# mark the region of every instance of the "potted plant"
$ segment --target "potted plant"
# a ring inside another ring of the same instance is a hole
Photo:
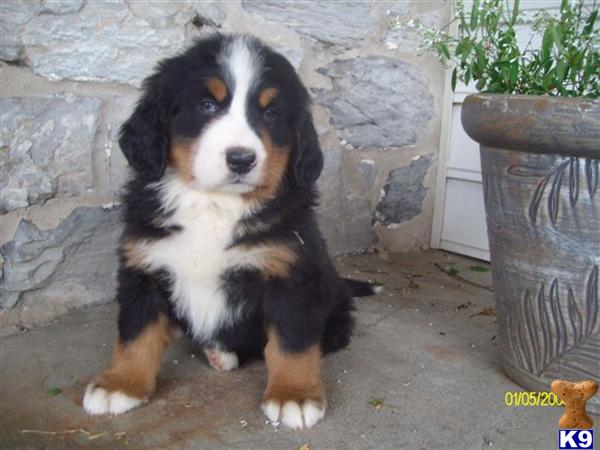
[[[486,214],[496,298],[502,368],[510,377],[529,390],[548,390],[553,379],[564,378],[572,380],[593,379],[600,382],[600,310],[599,306],[600,224],[600,36],[597,23],[598,7],[595,2],[571,2],[563,0],[556,15],[542,9],[528,19],[515,0],[509,10],[507,0],[474,0],[468,13],[462,1],[456,4],[456,33],[426,28],[414,20],[409,23],[423,34],[425,47],[437,53],[443,61],[453,65],[451,83],[453,90],[458,79],[466,84],[473,82],[481,93],[468,96],[463,103],[461,120],[467,134],[480,144]],[[523,49],[518,44],[518,28],[530,25],[535,35]],[[590,411],[600,413],[600,396],[587,403]]]

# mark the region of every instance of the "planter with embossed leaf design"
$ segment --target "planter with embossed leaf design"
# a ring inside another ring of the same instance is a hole
[[[462,123],[468,135],[480,144],[486,214],[495,291],[502,367],[511,378],[529,390],[549,390],[550,383],[557,378],[573,380],[593,379],[600,383],[600,308],[598,303],[600,286],[600,99],[490,94],[474,94],[466,98],[462,110]],[[600,413],[600,395],[588,401],[588,411]]]

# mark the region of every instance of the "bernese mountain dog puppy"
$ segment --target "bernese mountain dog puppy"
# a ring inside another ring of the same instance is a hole
[[[145,80],[143,97],[121,129],[119,145],[136,173],[123,196],[125,229],[121,240],[117,298],[120,308],[118,322],[119,339],[108,367],[87,386],[82,402],[89,414],[121,414],[141,404],[154,392],[164,350],[181,331],[202,346],[210,364],[217,370],[233,370],[244,360],[264,356],[269,377],[261,405],[268,419],[295,428],[311,427],[323,417],[326,405],[325,390],[320,374],[321,355],[347,346],[352,330],[352,297],[374,293],[371,284],[339,278],[329,256],[313,212],[317,199],[315,183],[322,169],[323,158],[309,108],[309,95],[290,63],[282,56],[250,36],[217,34],[202,40],[181,55],[160,62],[155,73]]]

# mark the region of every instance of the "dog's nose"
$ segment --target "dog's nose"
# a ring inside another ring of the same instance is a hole
[[[254,166],[256,162],[256,154],[250,149],[242,147],[235,147],[227,150],[226,153],[226,161],[227,165],[232,172],[239,174],[244,174],[250,171]]]

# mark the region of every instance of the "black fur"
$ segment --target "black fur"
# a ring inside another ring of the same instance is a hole
[[[294,147],[295,150],[291,153],[292,173],[292,183],[298,188],[313,186],[320,175],[323,167],[323,155],[321,151],[316,131],[313,122],[311,114],[307,112],[302,121],[298,138],[298,145]]]
[[[250,110],[248,120],[253,127],[266,129],[275,144],[290,151],[288,169],[276,196],[265,203],[255,215],[244,219],[241,229],[246,230],[232,240],[231,246],[243,243],[251,246],[263,242],[281,242],[294,247],[299,256],[288,277],[266,279],[256,270],[228,270],[220,277],[229,306],[242,308],[241,319],[218,330],[204,345],[218,345],[225,350],[236,351],[241,360],[261,355],[266,341],[265,329],[269,325],[275,327],[284,348],[292,352],[299,352],[318,342],[324,352],[334,351],[348,345],[353,325],[351,314],[353,289],[358,287],[357,281],[350,285],[339,277],[329,257],[313,211],[317,198],[315,183],[323,168],[323,158],[309,108],[309,96],[290,64],[283,57],[256,41],[263,59],[262,86],[274,86],[279,90],[274,104],[280,114],[271,122],[265,121],[258,110]],[[162,177],[168,162],[171,138],[188,138],[198,136],[210,119],[197,109],[198,103],[206,93],[202,91],[202,80],[215,75],[225,79],[228,75],[219,71],[216,56],[227,36],[216,35],[199,42],[184,54],[162,62],[155,73],[144,84],[144,94],[133,114],[121,129],[120,146],[135,171],[135,176],[128,186],[124,201],[125,239],[144,240],[162,239],[181,230],[176,226],[164,227],[160,224],[171,213],[162,209],[158,194],[151,184]],[[118,300],[120,304],[119,328],[122,341],[133,339],[162,312],[188,330],[186,319],[175,315],[170,300],[171,281],[165,272],[144,273],[124,266],[123,261],[119,276]],[[361,286],[361,293],[366,294],[365,286]]]
[[[377,291],[375,286],[369,282],[344,278],[344,280],[350,289],[353,297],[361,297],[374,295]]]
[[[161,76],[157,74],[147,79],[144,83],[144,90],[145,94],[138,104],[133,114],[121,128],[119,144],[130,165],[138,172],[140,178],[150,181],[157,181],[165,171],[170,134],[169,130],[165,125],[166,112],[161,95]]]

